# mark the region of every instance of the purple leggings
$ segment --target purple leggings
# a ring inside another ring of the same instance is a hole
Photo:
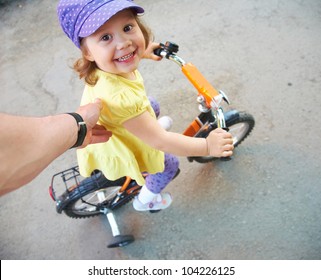
[[[179,161],[177,157],[173,155],[165,153],[165,157],[164,161],[165,167],[163,172],[161,172],[154,174],[149,174],[146,178],[146,187],[152,192],[156,194],[161,192],[168,184],[173,178],[175,175],[179,167]],[[159,104],[156,100],[155,98],[148,96],[149,100],[157,117],[159,116],[160,112],[160,108]]]

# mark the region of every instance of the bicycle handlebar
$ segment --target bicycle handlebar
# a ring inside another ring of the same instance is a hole
[[[164,44],[160,43],[160,47],[156,49],[153,51],[155,55],[160,56],[158,57],[163,57],[163,55],[161,54],[164,49],[164,47],[163,49]]]
[[[197,90],[200,96],[204,98],[203,102],[204,104],[204,110],[212,108],[215,110],[219,110],[222,99],[229,104],[229,101],[227,97],[222,91],[218,91],[211,85],[194,65],[190,63],[186,63],[183,59],[176,54],[180,48],[177,44],[167,41],[165,44],[161,43],[160,48],[154,49],[154,54],[159,56],[164,57],[177,63],[181,67],[184,74]]]
[[[165,51],[168,55],[177,53],[179,50],[179,46],[177,44],[167,41],[165,44],[161,43],[160,44],[160,48],[158,48],[154,50],[154,54],[160,56],[164,56],[160,53],[163,51]]]
[[[177,63],[180,67],[184,67],[184,66],[186,63],[183,59],[175,54],[178,52],[179,48],[179,47],[177,44],[173,43],[167,41],[165,44],[161,43],[160,42],[160,47],[154,50],[154,54],[160,57],[164,57]]]
[[[154,54],[161,57],[164,57],[177,63],[181,68],[183,73],[198,91],[198,101],[200,105],[200,110],[204,112],[208,111],[212,108],[217,121],[217,127],[227,130],[224,116],[223,111],[221,104],[222,100],[229,104],[229,100],[223,91],[218,91],[211,85],[194,65],[190,63],[186,63],[183,59],[176,54],[179,50],[179,46],[176,44],[168,41],[164,44],[160,42],[160,47],[154,50]],[[229,160],[231,158],[227,157],[225,160]]]

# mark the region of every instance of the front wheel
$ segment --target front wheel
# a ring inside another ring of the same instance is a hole
[[[235,148],[250,134],[254,127],[255,121],[252,115],[245,112],[229,111],[224,114],[225,118],[226,125],[233,137],[233,144]],[[196,161],[200,163],[206,163],[218,159],[218,158],[210,156],[204,157],[188,157],[188,161]],[[215,123],[210,127],[212,128],[203,131],[194,137],[199,137],[206,138],[213,129],[217,128],[217,124]]]

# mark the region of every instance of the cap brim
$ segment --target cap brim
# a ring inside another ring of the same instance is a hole
[[[108,2],[104,5],[100,7],[88,16],[88,17],[82,26],[78,35],[80,38],[84,38],[89,36],[96,32],[106,21],[107,21],[113,16],[119,12],[124,10],[127,9],[132,9],[138,14],[143,14],[145,10],[141,7],[135,4],[128,1],[117,1],[117,7],[116,5],[116,1],[111,1],[113,2]],[[114,8],[111,6],[113,4]]]

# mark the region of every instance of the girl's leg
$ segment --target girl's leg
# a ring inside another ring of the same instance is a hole
[[[160,106],[158,102],[154,97],[150,96],[148,96],[148,98],[153,109],[155,113],[157,119],[159,117],[160,113]]]
[[[158,118],[160,114],[160,106],[158,102],[154,97],[150,96],[148,96],[148,98],[157,118],[159,123],[164,129],[168,131],[171,128],[173,121],[170,117],[166,116],[164,116],[160,118]]]
[[[166,193],[160,194],[162,190],[166,187],[176,174],[179,167],[179,163],[178,158],[174,156],[169,154],[165,154],[165,167],[163,172],[148,175],[146,178],[146,184],[142,188],[141,192],[135,200],[133,205],[136,210],[141,211],[154,210],[165,209],[171,204],[172,200],[170,194]]]
[[[161,192],[169,183],[172,180],[176,173],[179,167],[179,161],[177,157],[173,155],[169,154],[165,154],[165,167],[163,172],[148,175],[145,180],[146,182],[146,186],[149,190],[155,194],[157,194]]]

